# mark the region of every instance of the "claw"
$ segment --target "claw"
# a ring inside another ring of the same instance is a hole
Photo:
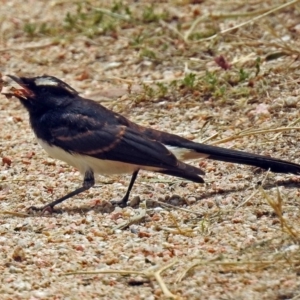
[[[112,200],[111,203],[113,206],[117,206],[123,208],[127,206],[127,201],[123,201],[125,200],[123,199],[119,200]]]
[[[27,209],[29,211],[40,212],[40,216],[44,215],[46,212],[50,215],[52,215],[54,213],[61,213],[61,211],[60,210],[56,210],[51,206],[47,205],[43,207],[38,207],[32,206]]]

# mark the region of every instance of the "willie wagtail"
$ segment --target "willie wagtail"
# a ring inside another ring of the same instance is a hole
[[[204,181],[200,175],[205,175],[204,171],[199,168],[186,164],[183,160],[202,158],[206,158],[228,162],[255,166],[265,169],[269,169],[274,172],[300,174],[300,165],[290,162],[265,156],[198,143],[194,142],[173,134],[141,126],[130,121],[126,118],[119,114],[107,109],[95,101],[81,97],[78,92],[61,80],[47,75],[30,78],[7,75],[12,79],[22,88],[13,88],[8,92],[2,93],[9,97],[16,96],[28,111],[30,118],[30,123],[39,143],[50,156],[62,160],[75,167],[84,175],[83,186],[44,206],[42,210],[53,210],[54,206],[69,198],[89,189],[95,184],[94,173],[107,174],[117,174],[128,173],[133,174],[127,191],[122,200],[117,203],[122,206],[126,206],[133,185],[140,170],[152,171],[183,178],[194,182],[203,183]]]

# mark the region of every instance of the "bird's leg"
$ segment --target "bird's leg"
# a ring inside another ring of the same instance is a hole
[[[127,204],[131,190],[137,177],[139,170],[133,172],[128,188],[126,193],[122,199],[118,201],[111,201],[112,204],[116,206],[125,207],[127,206]]]
[[[51,214],[54,210],[54,206],[68,199],[69,198],[79,194],[91,188],[95,183],[94,174],[92,170],[89,170],[85,172],[84,179],[82,187],[78,188],[77,189],[58,199],[50,203],[49,203],[43,207],[39,208],[33,207],[35,206],[28,208],[31,209],[36,210],[40,210],[42,214],[47,211],[49,211]]]

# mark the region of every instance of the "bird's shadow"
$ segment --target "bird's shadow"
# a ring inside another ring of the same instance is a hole
[[[115,210],[115,206],[108,201],[105,200],[94,206],[86,205],[85,204],[79,207],[68,207],[67,205],[62,209],[58,209],[58,212],[66,213],[71,214],[85,214],[93,210],[96,213],[110,213]],[[282,186],[289,189],[294,188],[300,188],[300,181],[294,178],[289,179],[277,182],[267,183],[263,185],[264,190],[269,190],[273,188]],[[223,195],[226,196],[232,193],[240,192],[245,190],[245,186],[240,188],[233,188],[223,189],[220,191],[216,191],[204,193],[196,197],[197,202],[205,199],[219,195]],[[160,206],[158,202],[152,199],[147,199],[147,208],[152,208]],[[182,199],[182,201],[178,201],[178,206],[188,205],[187,202]],[[175,205],[169,202],[172,197],[171,197],[164,203]],[[139,204],[131,207],[137,208]],[[189,206],[191,207],[194,205],[192,204]]]

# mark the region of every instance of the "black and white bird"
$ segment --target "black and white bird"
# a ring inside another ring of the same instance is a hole
[[[118,201],[119,206],[126,206],[130,193],[139,171],[144,170],[175,176],[199,183],[205,182],[201,176],[205,174],[203,170],[182,162],[189,159],[206,158],[228,162],[255,166],[265,169],[269,169],[274,172],[300,174],[300,165],[290,162],[265,156],[198,143],[189,140],[173,134],[141,126],[132,122],[123,116],[108,109],[92,100],[81,97],[76,90],[58,78],[47,75],[29,78],[7,75],[21,87],[13,88],[8,92],[2,93],[9,97],[13,96],[17,97],[27,110],[30,117],[30,123],[38,142],[47,153],[54,158],[64,161],[78,169],[84,176],[83,185],[77,189],[41,208],[43,210],[53,210],[53,207],[67,199],[91,188],[95,184],[94,173],[107,174],[120,174],[127,173],[132,175],[128,189],[122,200]]]

